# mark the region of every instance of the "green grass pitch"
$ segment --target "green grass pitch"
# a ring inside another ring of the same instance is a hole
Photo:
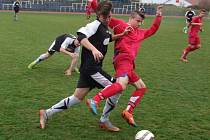
[[[70,61],[68,57],[60,54],[56,54],[48,60],[42,63],[32,70],[27,69],[27,65],[40,55],[47,50],[49,46],[56,36],[65,33],[75,33],[78,28],[86,24],[85,15],[61,14],[20,13],[18,22],[13,21],[13,13],[1,13],[0,14],[0,140],[8,139],[15,140],[47,140],[56,140],[60,139],[69,140],[133,140],[136,133],[140,130],[147,129],[154,133],[156,140],[210,140],[210,44],[209,40],[210,32],[209,19],[204,20],[204,32],[200,33],[202,44],[201,49],[189,54],[189,63],[181,63],[179,60],[182,51],[187,44],[187,35],[182,32],[185,22],[183,18],[164,18],[158,32],[152,37],[144,41],[138,55],[136,62],[136,71],[142,78],[149,90],[142,100],[138,107],[134,111],[134,118],[139,125],[136,129],[130,126],[121,118],[121,112],[126,106],[131,93],[134,89],[130,87],[124,92],[117,107],[111,114],[111,121],[117,126],[121,128],[120,133],[111,133],[100,130],[97,125],[100,115],[94,117],[88,110],[84,101],[79,105],[73,107],[61,113],[56,114],[49,121],[45,130],[39,129],[39,121],[38,110],[42,108],[47,108],[64,98],[72,94],[76,86],[78,75],[74,73],[70,78],[63,75],[63,73]],[[114,74],[112,63],[113,47],[113,42],[110,46],[104,62],[104,70],[111,74]],[[153,17],[147,17],[143,27],[147,27],[151,24]],[[92,96],[100,90],[96,89],[90,92],[88,97]],[[101,103],[99,111],[101,114],[104,102]],[[129,17],[124,16],[119,18],[126,19]]]

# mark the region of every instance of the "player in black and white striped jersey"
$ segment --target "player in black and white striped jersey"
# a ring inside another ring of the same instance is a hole
[[[103,88],[108,86],[115,82],[113,78],[110,75],[103,71],[102,67],[103,59],[106,54],[108,45],[111,41],[118,39],[128,33],[129,30],[126,29],[123,33],[117,35],[113,35],[109,32],[108,27],[108,23],[111,17],[111,12],[112,6],[111,2],[103,1],[98,4],[98,6],[96,10],[97,18],[96,20],[79,29],[77,33],[78,35],[78,39],[83,46],[81,54],[81,58],[80,75],[77,85],[77,87],[74,92],[71,96],[65,98],[51,107],[45,110],[40,110],[40,128],[44,129],[47,121],[49,117],[56,113],[60,112],[73,106],[80,103],[90,91],[94,88]],[[115,106],[119,98],[120,94],[119,94],[114,97],[108,99],[102,117],[104,119],[100,119],[99,126],[104,129],[116,132],[120,130],[120,129],[114,126],[109,120],[109,116],[110,112]]]
[[[183,32],[186,33],[187,33],[191,22],[193,17],[196,15],[194,11],[190,8],[189,7],[185,14],[186,21],[186,25],[183,29]]]
[[[74,70],[78,73],[79,73],[79,71],[77,67],[77,63],[79,55],[80,49],[80,44],[79,42],[74,35],[68,34],[63,34],[59,36],[53,41],[53,42],[46,53],[42,54],[34,61],[28,65],[29,70],[30,69],[34,68],[34,66],[40,63],[40,62],[45,60],[52,56],[55,52],[62,52],[64,54],[68,55],[73,58],[72,59],[71,63],[65,72],[65,75],[70,76],[71,74]]]
[[[17,21],[18,20],[18,16],[17,15],[19,12],[20,8],[20,4],[19,0],[16,0],[15,2],[14,0],[13,7],[15,13],[14,14],[14,20]]]

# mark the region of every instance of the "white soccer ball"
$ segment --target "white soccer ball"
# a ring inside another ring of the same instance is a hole
[[[154,134],[152,133],[148,130],[142,130],[138,132],[135,137],[135,140],[154,140]]]

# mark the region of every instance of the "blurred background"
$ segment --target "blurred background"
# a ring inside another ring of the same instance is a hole
[[[210,0],[111,0],[114,6],[113,11],[114,14],[128,14],[132,11],[134,10],[138,10],[140,7],[144,7],[147,15],[151,15],[155,14],[155,7],[160,4],[164,4],[165,6],[164,11],[164,15],[169,16],[183,16],[183,15],[186,11],[187,6],[188,7],[193,7],[191,8],[195,10],[197,9],[204,8],[209,11],[210,7]],[[21,10],[28,11],[44,11],[63,12],[75,12],[84,13],[85,11],[85,7],[87,3],[87,0],[22,0],[20,1],[21,5]],[[14,1],[15,0],[0,0],[0,10],[12,10],[12,5]]]

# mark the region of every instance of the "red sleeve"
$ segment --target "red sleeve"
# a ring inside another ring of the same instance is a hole
[[[124,32],[125,28],[127,27],[127,23],[126,23],[123,21],[115,18],[111,18],[110,22],[109,23],[109,27],[113,30],[114,34],[118,34]]]
[[[162,18],[162,16],[156,16],[156,17],[153,22],[152,26],[148,29],[144,30],[144,39],[147,38],[156,33],[156,32],[159,28]]]

